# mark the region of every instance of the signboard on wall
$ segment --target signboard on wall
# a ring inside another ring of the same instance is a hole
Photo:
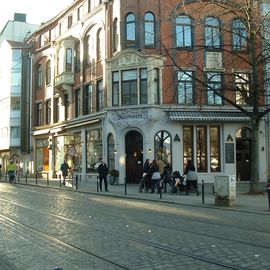
[[[225,143],[225,159],[226,163],[232,163],[236,162],[234,160],[234,143]]]

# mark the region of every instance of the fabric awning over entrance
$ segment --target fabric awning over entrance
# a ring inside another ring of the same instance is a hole
[[[231,122],[235,122],[250,121],[250,118],[245,115],[244,113],[240,112],[226,112],[206,111],[168,111],[168,113],[170,120],[191,121],[214,121]]]

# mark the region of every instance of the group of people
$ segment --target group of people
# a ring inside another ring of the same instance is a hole
[[[156,159],[158,160],[154,159],[151,164],[149,159],[146,159],[146,160],[143,167],[143,177],[144,181],[143,184],[147,186],[148,183],[150,183],[151,193],[154,193],[156,187],[158,188],[158,192],[160,192],[159,187],[161,187],[161,184],[163,180],[165,183],[164,190],[166,193],[166,177],[170,177],[171,169],[169,164],[164,162],[161,158]],[[192,188],[197,192],[197,196],[199,194],[198,189],[198,178],[196,172],[195,167],[192,161],[193,160],[188,160],[187,163],[183,176],[185,176],[186,180],[185,181],[185,187],[187,196]],[[141,181],[140,188],[140,192],[142,189],[142,183]]]

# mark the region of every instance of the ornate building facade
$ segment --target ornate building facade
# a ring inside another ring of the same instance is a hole
[[[95,175],[100,158],[105,159],[110,169],[117,168],[120,172],[120,183],[124,183],[125,176],[129,183],[138,183],[142,175],[142,167],[146,158],[152,159],[160,157],[174,169],[182,172],[188,159],[194,160],[200,180],[213,182],[215,175],[236,175],[238,181],[250,180],[251,143],[252,135],[249,117],[234,107],[219,95],[219,91],[225,91],[223,85],[230,84],[236,91],[229,89],[226,98],[232,98],[239,105],[249,110],[250,95],[249,86],[250,68],[247,63],[247,37],[243,22],[232,14],[224,14],[221,9],[210,5],[206,7],[197,1],[188,1],[92,0],[77,0],[58,15],[40,27],[30,39],[33,46],[32,64],[33,68],[33,93],[32,97],[33,119],[32,135],[35,170],[49,172],[51,176],[55,176],[63,160],[67,159],[77,173],[86,181]],[[260,126],[259,153],[260,179],[265,181],[267,176],[265,123],[263,119]]]

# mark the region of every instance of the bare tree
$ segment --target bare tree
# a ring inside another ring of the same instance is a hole
[[[234,107],[245,115],[250,119],[250,126],[252,130],[251,165],[251,170],[250,193],[258,193],[259,169],[258,161],[259,153],[259,128],[262,118],[264,118],[270,110],[269,98],[265,86],[268,82],[269,78],[266,64],[269,62],[270,48],[267,38],[268,34],[266,31],[270,27],[264,27],[268,22],[268,14],[261,14],[259,1],[250,0],[228,1],[208,0],[200,0],[195,3],[190,1],[188,5],[181,1],[171,16],[172,21],[176,23],[176,30],[174,38],[162,37],[161,44],[163,52],[167,57],[168,68],[176,69],[194,80],[196,85],[195,89],[196,93],[195,104],[215,104]],[[197,28],[193,44],[187,44],[192,49],[183,53],[178,53],[179,47],[185,47],[184,40],[185,36],[191,28],[196,28]],[[193,19],[190,28],[187,21],[186,27],[181,26],[177,30],[177,19],[179,16],[188,17]],[[218,70],[223,75],[222,84],[215,84],[216,75]],[[176,40],[176,44],[168,42],[170,40]],[[173,95],[177,103],[177,98],[174,92]],[[197,72],[186,72],[191,69]],[[196,61],[194,61],[194,53],[196,53]]]

